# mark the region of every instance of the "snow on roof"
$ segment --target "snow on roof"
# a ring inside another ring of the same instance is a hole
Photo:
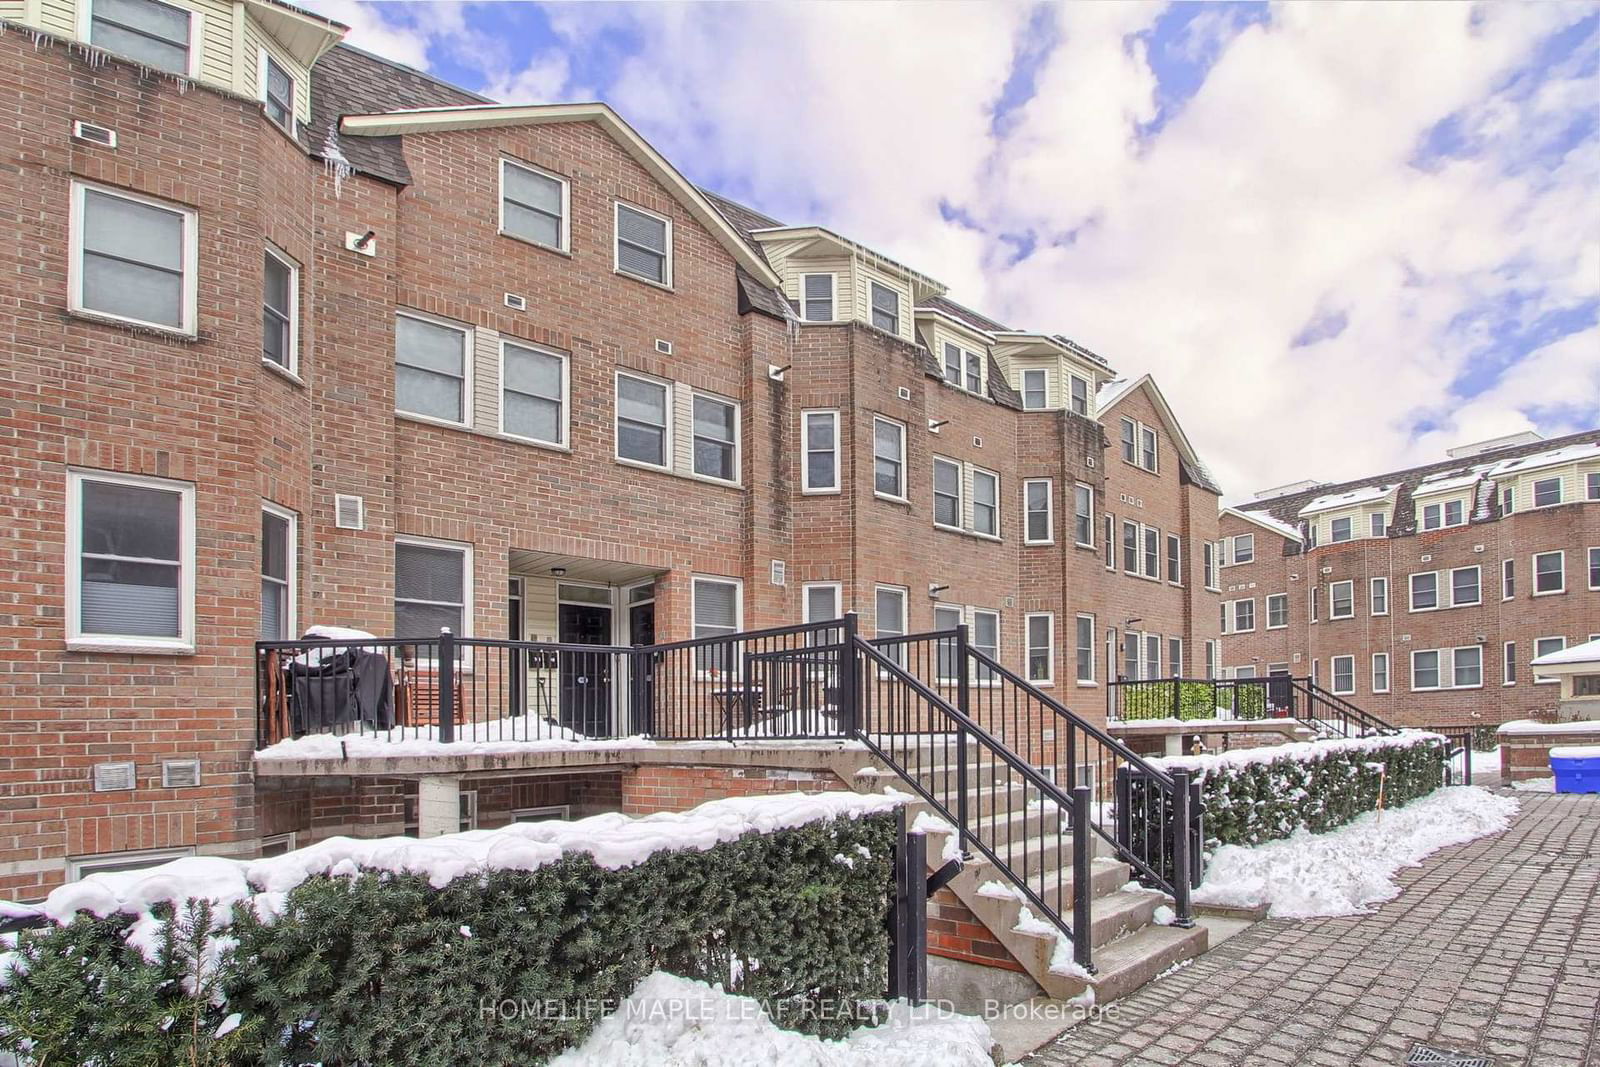
[[[1477,484],[1482,476],[1482,468],[1475,468],[1466,472],[1456,471],[1446,472],[1423,479],[1412,492],[1413,497],[1467,489]]]
[[[1542,452],[1503,460],[1488,466],[1485,471],[1489,476],[1496,477],[1579,461],[1600,459],[1600,441],[1591,441],[1566,446]]]
[[[1224,512],[1229,513],[1264,527],[1298,544],[1302,541],[1302,534],[1298,527],[1281,521],[1264,511],[1252,511],[1235,508],[1224,508]]]
[[[1367,486],[1314,498],[1297,513],[1302,516],[1334,509],[1359,505],[1385,499],[1394,493],[1398,487],[1398,483]]]
[[[1119,401],[1140,382],[1141,378],[1111,379],[1100,386],[1096,394],[1096,411],[1104,410],[1112,406]]]
[[[1569,647],[1535,658],[1531,665],[1535,667],[1574,664],[1600,663],[1600,638]]]

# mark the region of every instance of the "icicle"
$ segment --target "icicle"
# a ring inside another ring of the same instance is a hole
[[[321,151],[324,163],[325,173],[333,179],[336,199],[342,199],[342,186],[345,180],[354,174],[354,169],[343,154],[338,141],[335,127],[330,126]]]
[[[44,46],[50,43],[50,37],[42,31],[34,30],[29,32],[32,38],[35,51],[39,51]]]

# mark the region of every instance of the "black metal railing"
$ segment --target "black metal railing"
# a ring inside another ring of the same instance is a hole
[[[1107,685],[1107,720],[1112,722],[1230,720],[1294,719],[1326,736],[1349,737],[1396,732],[1394,727],[1307,678],[1286,676],[1271,676],[1263,678],[1209,679],[1174,678],[1137,680],[1118,678]]]

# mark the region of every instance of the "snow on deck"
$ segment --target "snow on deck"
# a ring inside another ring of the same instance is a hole
[[[546,751],[609,750],[653,747],[657,742],[642,736],[607,739],[590,739],[558,724],[527,716],[460,724],[455,729],[455,741],[440,741],[437,727],[397,727],[392,733],[314,734],[280,741],[255,753],[256,761],[388,758],[525,754]]]

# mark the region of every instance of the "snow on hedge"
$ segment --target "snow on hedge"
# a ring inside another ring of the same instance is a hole
[[[754,998],[728,994],[714,986],[658,971],[644,979],[618,1009],[601,1022],[582,1044],[551,1060],[551,1067],[656,1067],[663,1064],[693,1064],[697,1067],[748,1067],[752,1064],[782,1064],[788,1067],[924,1067],[933,1063],[953,1067],[990,1067],[993,1040],[988,1025],[980,1019],[898,1001],[888,1006],[888,1018],[879,1025],[857,1029],[841,1040],[827,1040],[778,1028]]]
[[[1474,787],[1452,787],[1438,790],[1399,809],[1367,813],[1340,829],[1319,835],[1300,830],[1289,838],[1252,847],[1224,846],[1212,856],[1202,885],[1193,890],[1195,903],[1247,907],[1269,905],[1273,917],[1335,916],[1360,914],[1400,893],[1394,876],[1403,868],[1418,866],[1425,857],[1440,849],[1504,830],[1519,807],[1515,799]]]
[[[1186,770],[1201,776],[1220,771],[1281,762],[1309,763],[1339,757],[1346,757],[1352,753],[1377,753],[1387,749],[1408,748],[1421,744],[1443,742],[1443,735],[1413,730],[1405,730],[1395,734],[1289,743],[1197,755],[1155,758],[1148,760],[1152,765],[1165,770]]]

